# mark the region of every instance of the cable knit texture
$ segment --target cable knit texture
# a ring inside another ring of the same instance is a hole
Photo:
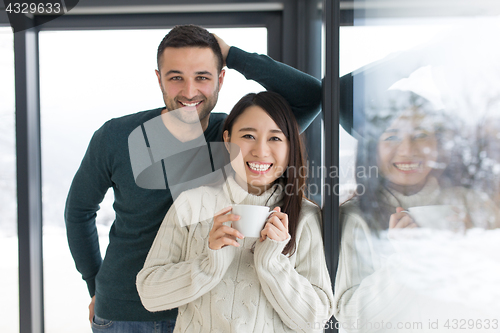
[[[433,312],[440,303],[424,298],[415,281],[430,281],[430,286],[441,285],[433,280],[437,271],[425,270],[408,251],[399,251],[387,237],[386,231],[377,236],[371,231],[358,204],[358,199],[353,199],[340,207],[340,220],[342,224],[342,237],[339,263],[335,283],[335,317],[348,332],[367,333],[367,327],[359,324],[379,325],[384,322],[402,323],[423,322],[425,327],[431,315],[443,314],[442,309]],[[381,193],[382,199],[393,207],[396,213],[396,207],[409,208],[419,206],[445,204],[465,205],[474,227],[489,229],[500,227],[500,218],[499,211],[487,197],[478,192],[461,187],[442,189],[435,178],[431,177],[421,191],[413,195],[407,196],[393,190],[382,189]],[[408,271],[402,269],[402,262],[416,264]],[[403,239],[400,243],[420,244],[417,239],[412,241]],[[379,330],[373,329],[369,332],[384,332],[392,330],[383,328]],[[432,261],[432,258],[422,257],[420,262]],[[399,331],[410,332],[428,330],[416,330],[407,329]],[[449,287],[448,281],[442,280],[443,286]],[[432,243],[428,242],[421,246],[431,247]],[[419,276],[419,267],[426,273]],[[443,258],[437,256],[441,253],[435,253],[435,258]]]
[[[289,239],[279,242],[269,239],[259,243],[258,238],[248,237],[240,241],[240,247],[227,246],[219,250],[211,250],[208,246],[208,238],[213,222],[214,213],[235,203],[258,205],[265,205],[271,208],[282,205],[283,199],[282,186],[275,185],[260,196],[249,194],[236,183],[231,176],[223,185],[201,188],[184,192],[176,201],[166,216],[146,260],[144,267],[137,276],[137,287],[144,306],[151,311],[159,311],[179,307],[175,332],[322,332],[321,322],[329,319],[333,312],[333,294],[324,256],[321,233],[319,207],[304,199],[297,232],[297,247],[293,256],[286,256],[281,253]]]

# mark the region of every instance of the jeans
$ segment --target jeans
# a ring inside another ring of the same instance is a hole
[[[92,323],[92,329],[93,333],[164,333],[172,333],[174,329],[175,324],[175,320],[163,321],[147,321],[143,322],[139,321],[113,321],[94,316]]]

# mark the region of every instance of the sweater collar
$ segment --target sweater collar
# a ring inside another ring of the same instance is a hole
[[[439,196],[440,191],[440,187],[436,178],[434,177],[430,177],[422,189],[418,193],[408,196],[394,190],[390,190],[384,187],[382,190],[383,195],[386,197],[388,203],[393,206],[396,207],[400,206],[406,209],[410,207],[421,206],[432,204],[435,204]]]
[[[283,188],[283,184],[280,182],[278,182],[272,186],[266,191],[260,195],[254,195],[249,193],[238,184],[235,180],[233,175],[229,175],[223,186],[223,189],[226,196],[232,203],[237,204],[243,204],[252,205],[267,206],[272,209],[277,206],[281,205],[284,195]]]

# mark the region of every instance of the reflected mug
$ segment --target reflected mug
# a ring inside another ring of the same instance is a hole
[[[453,205],[429,205],[427,206],[421,206],[411,207],[404,211],[404,212],[408,213],[419,227],[435,229],[446,230],[455,229],[459,220],[459,214],[461,210],[461,207]]]

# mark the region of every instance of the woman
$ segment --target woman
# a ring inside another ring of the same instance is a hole
[[[335,284],[335,318],[344,324],[348,332],[375,332],[396,331],[405,332],[433,330],[435,320],[458,318],[465,313],[472,315],[455,297],[454,290],[465,285],[458,282],[470,282],[469,277],[461,279],[445,268],[456,260],[457,251],[450,256],[451,247],[443,249],[443,244],[454,245],[464,238],[454,237],[456,231],[465,231],[474,227],[489,229],[497,227],[500,220],[498,210],[490,200],[477,192],[458,186],[451,186],[452,180],[447,164],[446,151],[454,147],[444,144],[450,141],[444,126],[451,123],[424,98],[411,92],[391,91],[386,95],[387,101],[386,107],[366,111],[369,122],[364,132],[364,139],[359,143],[357,160],[358,184],[364,190],[364,194],[352,199],[341,206],[342,242],[338,269]],[[407,209],[413,206],[451,205],[456,208],[456,212],[442,221],[432,220],[424,227],[407,213]],[[443,225],[449,226],[448,230],[438,231],[433,229]],[[372,171],[375,164],[379,172],[358,172],[362,169]],[[440,294],[444,288],[448,293],[443,298]],[[439,232],[447,233],[445,238],[439,236]],[[423,323],[420,327],[410,323]]]
[[[270,92],[245,95],[235,106],[224,124],[223,139],[231,156],[232,171],[222,184],[202,187],[184,192],[176,201],[165,217],[144,265],[137,277],[137,287],[144,306],[152,312],[180,307],[174,332],[259,332],[322,331],[323,324],[333,313],[333,298],[330,280],[325,261],[321,237],[320,208],[304,198],[303,187],[305,180],[298,171],[303,164],[303,153],[297,124],[286,101],[280,95]],[[260,238],[245,237],[229,225],[240,217],[230,213],[233,203],[269,206],[275,210],[260,233]]]

